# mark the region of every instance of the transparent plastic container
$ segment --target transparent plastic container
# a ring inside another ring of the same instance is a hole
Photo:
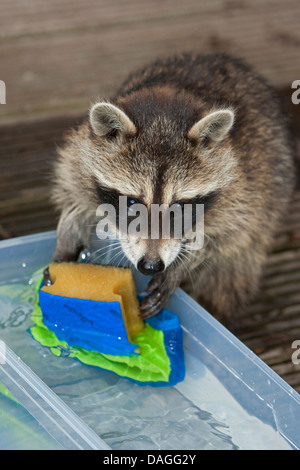
[[[0,378],[2,387],[2,406],[7,411],[0,421],[0,447],[12,450],[34,448],[59,450],[63,449],[78,450],[106,450],[110,448],[48,387],[40,380],[6,344],[2,342],[0,349]],[[16,433],[19,438],[16,442]],[[3,400],[4,396],[7,402]]]
[[[13,386],[3,371],[4,366],[0,364],[0,379],[25,409],[46,431],[45,437],[49,436],[48,446],[59,445],[65,448],[73,448],[71,440],[56,437],[51,427],[56,418],[62,420],[61,428],[74,438],[79,448],[146,449],[300,449],[300,396],[283,380],[214,318],[180,289],[172,296],[167,308],[179,316],[183,330],[186,371],[186,379],[174,387],[159,388],[141,387],[106,371],[84,365],[69,357],[68,351],[61,351],[61,357],[55,357],[49,349],[36,342],[30,334],[34,273],[47,265],[51,260],[55,244],[55,231],[0,242],[0,338],[11,351],[14,365]],[[148,279],[134,271],[138,294],[142,293]],[[108,264],[114,257],[113,249],[101,251],[101,262]],[[38,404],[38,408],[48,410],[50,405],[52,415],[37,415],[33,403]],[[23,370],[30,371],[26,385],[26,401],[23,395]],[[0,431],[0,448],[6,448],[5,436]],[[51,406],[58,399],[59,406]],[[93,242],[94,248],[99,248],[97,242]],[[0,398],[0,424],[1,420],[1,402]]]

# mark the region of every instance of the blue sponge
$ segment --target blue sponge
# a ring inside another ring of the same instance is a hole
[[[174,385],[184,379],[185,373],[182,332],[178,316],[164,309],[156,316],[146,320],[144,330],[134,336],[134,344],[128,341],[127,335],[119,302],[107,302],[65,297],[51,294],[41,290],[37,286],[38,296],[32,316],[35,326],[31,328],[32,335],[43,345],[48,346],[55,355],[60,355],[60,350],[68,345],[70,349],[70,356],[75,357],[83,363],[111,371],[140,385],[149,385],[157,387]]]
[[[127,334],[122,315],[121,307],[119,302],[107,302],[65,297],[51,294],[40,290],[39,295],[39,300],[43,315],[44,324],[57,335],[60,340],[65,341],[70,345],[75,345],[88,350],[100,352],[104,354],[121,355],[130,355],[135,354],[135,349],[139,346],[128,342]]]

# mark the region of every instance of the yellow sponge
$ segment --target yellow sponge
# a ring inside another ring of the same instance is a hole
[[[133,276],[130,269],[96,265],[81,263],[71,263],[52,263],[49,267],[49,272],[52,283],[50,286],[43,286],[41,290],[49,293],[55,295],[74,298],[109,302],[118,301],[121,307],[122,315],[129,341],[132,342],[135,335],[143,330],[144,323],[140,316],[139,306]]]

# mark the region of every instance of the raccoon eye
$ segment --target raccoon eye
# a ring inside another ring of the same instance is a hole
[[[133,197],[128,196],[127,199],[127,204],[128,212],[130,215],[130,211],[134,212],[133,207],[134,205],[139,204],[144,204],[140,200]]]
[[[215,192],[211,192],[204,196],[200,195],[197,196],[192,199],[188,200],[180,201],[176,201],[174,204],[180,207],[184,210],[184,205],[187,204],[191,204],[195,207],[198,204],[202,204],[204,205],[204,209],[207,210],[212,206],[213,206],[217,199],[218,194]]]
[[[184,210],[184,206],[189,203],[190,205],[191,203],[191,201],[187,200],[184,200],[180,201],[176,201],[171,204],[171,205],[176,207],[182,210],[183,212]]]
[[[111,204],[115,207],[118,207],[119,201],[119,197],[121,194],[116,190],[103,187],[96,183],[96,191],[100,202],[103,203]]]
[[[137,199],[130,197],[128,197],[127,200],[127,207],[130,207],[135,204],[139,203]]]

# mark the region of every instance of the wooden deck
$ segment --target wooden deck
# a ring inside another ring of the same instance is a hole
[[[296,0],[214,0],[207,1],[191,0],[75,0],[25,0],[2,0],[0,4],[0,78],[7,84],[7,105],[0,107],[1,122],[16,122],[43,116],[62,115],[85,112],[91,101],[99,96],[107,97],[133,69],[157,57],[189,49],[205,51],[226,51],[243,57],[277,87],[290,86],[293,80],[299,79],[300,69],[299,59],[300,37],[299,19],[300,15],[300,2]]]
[[[300,105],[296,106],[291,103],[291,83],[300,77],[300,31],[299,27],[300,5],[299,0],[255,0],[251,1],[213,0],[209,2],[169,0],[163,2],[140,0],[79,0],[75,2],[71,0],[29,0],[25,3],[18,0],[3,0],[0,5],[0,79],[5,81],[7,89],[6,105],[0,105],[0,238],[7,238],[54,229],[57,220],[49,201],[49,174],[56,147],[66,130],[81,121],[91,102],[98,97],[108,98],[129,72],[156,57],[183,50],[217,51],[222,50],[244,57],[280,91],[294,117],[295,131],[300,137]],[[300,340],[300,189],[280,229],[266,265],[260,293],[239,326],[233,332],[292,386],[300,393],[300,366],[291,361],[293,341]]]

